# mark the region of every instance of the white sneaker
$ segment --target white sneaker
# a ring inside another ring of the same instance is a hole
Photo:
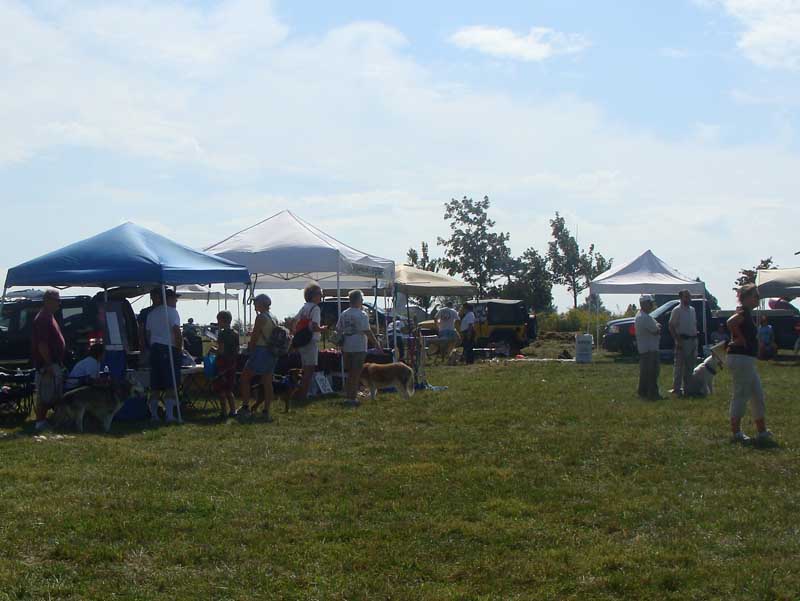
[[[736,443],[747,444],[752,439],[740,430],[734,434],[731,439],[731,443]]]

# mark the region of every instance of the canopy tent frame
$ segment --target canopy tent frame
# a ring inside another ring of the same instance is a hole
[[[16,286],[47,285],[60,289],[76,286],[103,288],[106,300],[109,286],[144,285],[160,285],[164,306],[166,306],[166,287],[189,284],[234,283],[250,280],[248,269],[233,262],[187,247],[131,222],[127,222],[119,226],[8,269],[0,301],[0,316],[3,310],[8,289]],[[174,356],[169,352],[173,390],[177,407],[178,420],[182,422]],[[169,332],[170,326],[165,311],[165,324]]]

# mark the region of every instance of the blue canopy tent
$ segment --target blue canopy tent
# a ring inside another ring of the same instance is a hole
[[[166,305],[166,287],[189,284],[249,284],[250,276],[247,268],[227,260],[187,247],[133,223],[128,222],[107,231],[16,266],[8,270],[0,304],[1,313],[7,289],[16,286],[49,286],[61,287],[78,286],[108,288],[113,286],[160,285],[162,290],[162,300]],[[173,366],[173,386],[177,400],[177,386]],[[178,403],[178,415],[180,420],[180,407]]]

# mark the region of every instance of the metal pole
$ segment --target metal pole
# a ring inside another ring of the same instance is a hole
[[[397,287],[395,284],[393,287],[393,305],[392,309],[393,331],[393,353],[394,361],[397,362],[400,360],[397,344],[397,329],[396,325],[397,317]]]
[[[174,394],[177,407],[178,423],[182,423],[182,418],[180,406],[180,400],[178,390],[175,368],[173,348],[171,344],[168,348],[171,368],[171,374]],[[166,298],[166,287],[162,282],[162,303],[165,308],[164,314],[165,316],[165,324],[171,340],[172,334],[171,327],[169,323],[168,310]]]
[[[341,316],[341,292],[340,285],[341,263],[341,251],[337,255],[337,275],[336,279],[337,291],[337,323]],[[345,375],[344,370],[344,355],[342,351],[340,359],[340,378],[344,388]]]

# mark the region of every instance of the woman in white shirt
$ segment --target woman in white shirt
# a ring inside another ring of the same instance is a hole
[[[318,347],[322,332],[326,330],[327,326],[321,326],[321,312],[319,304],[322,300],[322,290],[318,284],[308,284],[304,290],[305,303],[298,313],[295,319],[296,325],[306,320],[311,333],[311,340],[301,347],[294,346],[300,355],[303,372],[300,386],[295,392],[293,398],[300,401],[305,400],[309,393],[318,362]],[[295,328],[295,337],[299,332]]]
[[[376,347],[380,346],[369,325],[369,317],[363,309],[363,293],[359,290],[354,290],[349,293],[349,308],[340,315],[336,328],[337,333],[343,337],[342,349],[344,360],[344,367],[347,372],[347,380],[345,388],[345,405],[356,406],[360,404],[357,398],[361,373],[363,368],[368,348],[368,340]]]

